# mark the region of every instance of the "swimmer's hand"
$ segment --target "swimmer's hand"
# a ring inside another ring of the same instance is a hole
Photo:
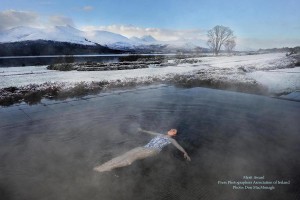
[[[187,161],[191,161],[191,159],[186,152],[185,154],[184,152],[184,157]]]

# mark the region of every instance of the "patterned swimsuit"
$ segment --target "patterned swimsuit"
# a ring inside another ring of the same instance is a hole
[[[159,135],[157,136],[150,141],[150,142],[143,147],[148,148],[155,149],[161,152],[162,148],[171,143],[171,142],[167,136],[161,135]]]

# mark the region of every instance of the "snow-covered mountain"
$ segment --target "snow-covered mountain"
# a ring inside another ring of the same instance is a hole
[[[106,31],[88,31],[90,32],[85,32],[85,37],[89,40],[97,43],[103,45],[107,46],[114,49],[133,48],[136,44],[135,42],[122,35]]]
[[[141,36],[141,40],[144,42],[150,43],[154,43],[158,41],[150,35],[146,35],[142,37]]]
[[[113,49],[124,50],[131,50],[142,49],[146,51],[147,49],[156,51],[163,48],[166,50],[173,49],[179,49],[190,50],[200,46],[190,41],[175,41],[167,42],[159,41],[154,38],[150,35],[146,35],[139,38],[135,37],[128,38],[124,36],[119,34],[106,31],[82,31],[68,25],[65,26],[55,26],[51,28],[44,29],[40,28],[36,28],[21,26],[0,32],[0,43],[20,42],[24,41],[47,40],[59,42],[66,42],[78,44],[89,45],[94,45],[99,44]]]
[[[137,37],[132,37],[129,39],[138,43],[145,44],[145,43],[150,44],[155,44],[160,42],[158,41],[153,37],[150,35],[146,35],[139,38]]]
[[[189,50],[194,49],[200,47],[205,47],[206,45],[206,41],[202,40],[196,40],[198,41],[190,40],[184,39],[186,40],[177,40],[165,42],[166,45],[167,43],[167,48],[172,49],[174,49]]]
[[[90,45],[94,45],[94,43],[89,41],[84,37],[85,33],[84,32],[67,25],[68,26],[56,26],[51,28],[45,29],[34,28],[22,26],[17,27],[7,30],[3,31],[0,35],[0,43],[16,42],[25,41],[44,40],[48,40],[60,42],[67,42],[79,44]]]
[[[35,38],[38,38],[43,36],[42,31],[39,29],[28,27],[22,26],[18,26],[20,27],[17,27],[1,32],[0,37],[0,42],[4,43],[5,42],[15,42],[27,40],[35,40]]]

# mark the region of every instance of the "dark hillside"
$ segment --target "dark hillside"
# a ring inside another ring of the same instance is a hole
[[[41,40],[34,41],[27,41],[7,43],[0,43],[0,56],[29,56],[52,55],[69,55],[100,54],[119,53],[123,53],[123,51],[111,49],[105,46],[102,46],[98,44],[94,45],[87,45],[77,44],[65,42],[61,42]]]

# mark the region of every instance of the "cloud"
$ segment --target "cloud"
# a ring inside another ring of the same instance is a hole
[[[59,15],[52,15],[54,16],[50,16],[49,19],[49,24],[53,26],[62,26],[67,25],[74,26],[74,23],[72,19],[68,17]]]
[[[0,11],[0,31],[3,30],[8,29],[19,26],[26,26],[33,27],[46,28],[51,26],[62,25],[69,25],[74,26],[74,23],[72,19],[68,17],[60,15],[54,15],[47,17],[49,18],[41,17],[38,13],[27,11],[6,10],[4,11]]]
[[[94,9],[92,6],[85,6],[81,9],[85,11],[90,11]]]
[[[198,29],[182,30],[162,29],[158,28],[149,28],[139,27],[131,25],[110,25],[108,26],[83,26],[82,29],[86,31],[98,30],[102,30],[120,34],[125,36],[127,37],[131,37],[135,36],[137,37],[141,37],[145,35],[150,35],[157,39],[162,41],[181,40],[202,40],[206,38],[206,32],[202,30]]]
[[[5,10],[0,12],[0,30],[2,30],[15,27],[18,26],[31,26],[36,27],[34,26],[39,26],[39,18],[38,14],[34,12],[24,11],[9,10]]]

